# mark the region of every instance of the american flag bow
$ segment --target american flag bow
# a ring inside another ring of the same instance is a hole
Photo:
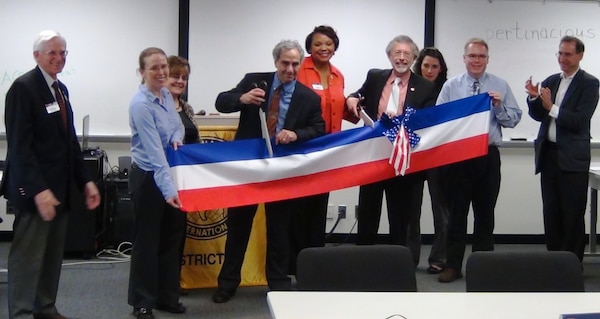
[[[411,149],[415,147],[419,142],[421,137],[412,130],[409,125],[410,116],[416,112],[414,108],[410,106],[408,106],[403,114],[392,118],[391,119],[384,113],[381,118],[381,122],[388,122],[386,126],[391,127],[382,133],[393,143],[392,151],[389,160],[389,162],[394,168],[396,175],[405,175],[406,171],[410,166],[410,161]]]

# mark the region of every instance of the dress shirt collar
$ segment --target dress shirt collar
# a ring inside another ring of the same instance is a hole
[[[46,72],[40,67],[38,67],[42,74],[49,88],[51,88],[53,83],[57,81],[58,81],[58,79],[54,79]]]
[[[567,76],[564,72],[561,72],[560,75],[561,80],[566,79],[570,79],[572,80],[575,75],[579,72],[580,68],[578,68],[575,72],[570,75]]]
[[[306,69],[311,69],[316,71],[316,70],[312,56],[307,56],[309,57],[305,57],[303,64],[303,68]],[[331,75],[333,75],[337,77],[341,77],[341,72],[333,65],[329,61],[329,66]]]
[[[403,75],[398,75],[393,69],[392,72],[390,74],[386,83],[390,85],[392,85],[393,84],[396,77],[399,77],[400,79],[400,83],[403,87],[407,86],[412,72],[410,71],[405,72]]]
[[[480,78],[477,79],[473,77],[468,73],[464,73],[466,74],[467,83],[469,84],[469,87],[472,87],[475,82],[475,81],[479,81],[480,85],[480,87],[483,87],[486,82],[487,78],[488,80],[488,75],[485,71]]]
[[[161,99],[155,95],[150,91],[146,85],[142,84],[140,84],[139,89],[146,98],[150,101],[157,104],[166,109],[165,103],[166,99],[170,99],[173,100],[173,98],[171,94],[167,88],[163,87],[160,89]],[[162,103],[159,102],[162,101]]]
[[[285,94],[293,93],[297,80],[293,80],[285,84],[283,84],[281,93],[287,93]],[[282,83],[278,77],[276,72],[273,77],[273,83],[271,89],[271,93],[279,87]]]

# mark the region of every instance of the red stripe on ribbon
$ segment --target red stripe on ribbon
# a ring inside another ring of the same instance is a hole
[[[259,183],[252,183],[229,186],[190,190],[182,190],[178,191],[180,199],[185,204],[184,211],[191,212],[228,207],[232,207],[312,195],[355,186],[367,184],[395,176],[394,170],[389,164],[387,159],[350,166],[313,174]]]

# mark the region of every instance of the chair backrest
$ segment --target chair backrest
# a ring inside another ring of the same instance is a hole
[[[468,257],[466,265],[466,292],[581,292],[585,291],[581,263],[574,253],[563,251],[503,252],[488,251],[484,252],[474,252]]]
[[[344,246],[335,246],[308,248],[301,251],[298,256],[296,278],[298,290],[311,291],[404,291],[413,292],[417,291],[415,269],[409,249],[403,246],[391,245],[370,245],[364,246],[346,245]]]

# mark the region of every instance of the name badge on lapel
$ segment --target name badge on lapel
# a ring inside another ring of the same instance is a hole
[[[60,111],[60,108],[57,102],[52,102],[54,103],[46,104],[46,110],[48,114],[51,114]]]
[[[323,90],[323,85],[318,83],[314,83],[316,84],[312,84],[312,88],[315,90]]]

